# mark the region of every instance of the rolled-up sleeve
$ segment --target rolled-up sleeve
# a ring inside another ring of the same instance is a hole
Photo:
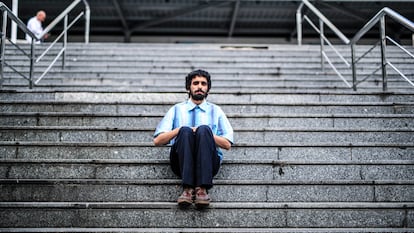
[[[218,126],[217,135],[226,138],[232,145],[234,142],[234,137],[233,139],[234,132],[233,134],[233,129],[228,119],[222,110],[218,107],[219,116],[218,117]]]
[[[159,123],[156,128],[155,132],[153,136],[154,138],[158,136],[159,134],[173,130],[174,117],[175,113],[174,111],[174,107],[173,107],[169,109],[169,110],[163,118]]]

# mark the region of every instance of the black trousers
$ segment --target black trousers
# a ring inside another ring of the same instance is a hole
[[[196,133],[189,127],[182,127],[179,132],[171,149],[170,154],[170,162],[173,172],[181,178],[183,187],[203,187],[209,190],[213,185],[213,177],[217,174],[220,167],[220,158],[218,155],[212,131],[208,126],[202,125],[197,128]]]

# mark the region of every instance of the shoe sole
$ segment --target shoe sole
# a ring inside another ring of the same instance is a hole
[[[179,200],[177,201],[180,208],[188,208],[191,204],[192,206],[192,201],[186,200]]]
[[[195,205],[197,209],[204,209],[208,207],[209,207],[210,202],[208,201],[197,201],[196,200]]]

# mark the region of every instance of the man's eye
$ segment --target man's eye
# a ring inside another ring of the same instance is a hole
[[[202,82],[198,81],[195,81],[191,84],[195,85],[199,85],[201,83],[202,86],[207,86],[207,82],[203,82],[202,80]]]

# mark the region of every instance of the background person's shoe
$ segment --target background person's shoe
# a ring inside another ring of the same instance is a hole
[[[210,198],[208,194],[207,193],[206,189],[202,188],[196,188],[195,201],[195,205],[197,209],[203,209],[208,207],[210,203]]]
[[[182,194],[178,197],[177,202],[180,208],[185,208],[189,206],[193,203],[193,189],[187,189],[187,188],[183,190]]]

